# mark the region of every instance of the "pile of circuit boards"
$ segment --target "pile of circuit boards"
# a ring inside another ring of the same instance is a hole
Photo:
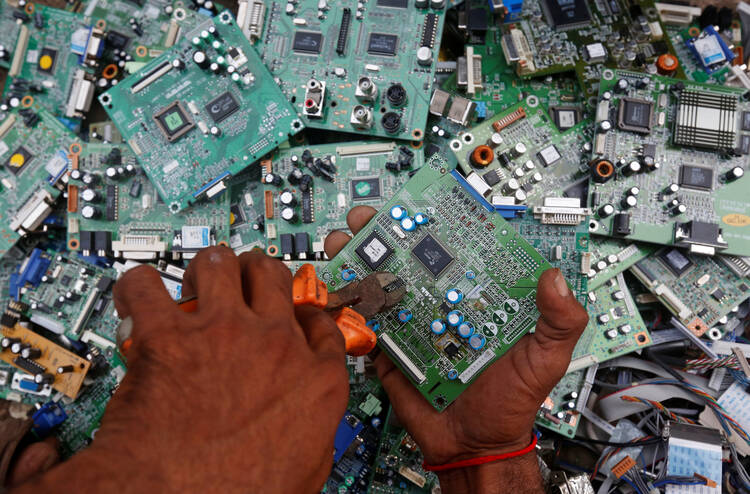
[[[242,0],[218,4],[208,0],[74,0],[38,3],[4,0],[0,4],[0,71],[5,78],[0,117],[0,395],[24,411],[32,438],[57,437],[66,458],[92,442],[107,404],[126,372],[127,363],[116,346],[117,315],[110,290],[120,274],[141,263],[154,265],[173,299],[181,298],[183,271],[201,248],[224,244],[239,253],[258,248],[295,269],[311,262],[331,290],[381,270],[396,274],[407,293],[396,306],[368,321],[382,349],[435,409],[444,411],[492,363],[535,327],[537,281],[546,268],[559,267],[591,318],[563,378],[539,407],[536,423],[540,464],[549,491],[571,493],[750,492],[750,364],[750,174],[750,80],[744,54],[750,47],[750,5],[743,2],[621,0]],[[335,438],[334,467],[321,493],[440,493],[438,477],[423,469],[419,447],[400,424],[367,356],[347,358],[352,393]],[[332,230],[347,230],[346,213],[356,205],[370,205],[379,212],[339,255],[328,260],[323,241]]]

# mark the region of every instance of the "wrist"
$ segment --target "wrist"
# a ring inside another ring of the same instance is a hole
[[[510,438],[506,441],[501,442],[475,443],[471,444],[453,443],[446,447],[440,448],[444,451],[452,449],[459,451],[452,453],[436,454],[430,451],[429,447],[423,448],[424,460],[425,464],[436,466],[456,463],[479,458],[508,454],[520,451],[526,448],[531,444],[533,437],[533,431],[530,429],[514,438]]]
[[[512,492],[518,494],[537,494],[544,493],[536,454],[533,452],[528,454],[511,458],[505,460],[467,467],[448,470],[437,472],[442,492],[449,494],[460,494],[464,493],[481,494],[495,494],[507,492]]]

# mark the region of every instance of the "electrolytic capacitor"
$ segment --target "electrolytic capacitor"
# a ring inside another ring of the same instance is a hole
[[[512,150],[512,154],[514,157],[518,157],[526,153],[527,152],[527,148],[525,144],[521,142],[519,142],[514,146]]]
[[[293,208],[287,207],[286,207],[281,210],[281,218],[288,222],[296,222],[298,218],[298,216]]]
[[[627,194],[629,195],[638,196],[640,192],[640,191],[639,187],[635,186],[634,186],[629,189],[628,188]]]
[[[452,304],[456,304],[462,301],[463,297],[463,293],[459,289],[455,288],[450,288],[446,293],[445,297],[448,302]]]
[[[614,89],[618,92],[624,92],[628,89],[629,85],[629,84],[628,80],[624,79],[619,79],[616,84]]]
[[[74,366],[72,365],[65,365],[63,366],[59,366],[57,369],[57,374],[61,374],[70,373],[74,371]]]
[[[628,195],[621,202],[621,206],[625,209],[629,209],[635,207],[637,204],[637,200],[636,196]]]
[[[264,178],[264,182],[267,184],[271,184],[275,186],[279,186],[283,183],[283,179],[278,174],[272,173],[267,173]]]
[[[741,166],[738,166],[734,167],[725,174],[725,177],[727,181],[732,181],[741,178],[744,174],[744,170]]]
[[[665,188],[663,192],[666,194],[672,194],[677,193],[680,189],[679,185],[675,183],[671,183]]]
[[[431,322],[430,326],[430,330],[435,334],[439,335],[444,333],[446,329],[446,325],[443,321],[439,319],[436,319]]]
[[[38,384],[46,384],[48,385],[53,383],[55,378],[56,377],[52,374],[48,373],[39,373],[41,374],[36,374],[34,377],[34,381]]]
[[[615,212],[615,207],[611,204],[605,204],[598,209],[598,214],[600,218],[605,218],[611,215]]]
[[[210,63],[206,53],[201,50],[196,50],[193,54],[192,58],[194,63],[196,63],[199,67],[204,69],[208,68]]]
[[[90,205],[85,205],[81,210],[81,216],[86,219],[93,219],[97,218],[101,216],[101,211],[94,206]]]
[[[98,176],[94,174],[90,173],[85,173],[82,178],[82,182],[87,185],[92,185],[97,183],[98,181]]]
[[[0,346],[3,350],[11,348],[12,345],[16,343],[20,343],[20,338],[4,337],[0,341]]]
[[[502,190],[505,195],[511,195],[517,190],[521,187],[520,186],[518,182],[515,178],[511,178],[507,183],[503,185]]]
[[[285,205],[283,206],[293,207],[297,204],[297,200],[291,191],[285,189],[279,196],[279,200],[280,204]]]
[[[75,180],[81,180],[82,176],[82,172],[80,170],[76,169],[75,169],[70,172],[70,179]]]
[[[21,352],[21,357],[32,360],[38,359],[42,354],[41,350],[37,348],[31,347],[27,347],[29,348],[24,348]]]
[[[101,196],[98,192],[93,189],[88,188],[83,190],[81,194],[81,198],[86,202],[100,202]]]
[[[457,331],[460,337],[464,338],[468,338],[474,334],[474,326],[469,322],[466,321],[459,324]]]
[[[635,160],[630,162],[622,168],[623,175],[627,176],[631,176],[641,171],[641,164]]]
[[[598,128],[599,132],[604,133],[609,132],[612,128],[612,123],[608,120],[602,120],[599,124]]]

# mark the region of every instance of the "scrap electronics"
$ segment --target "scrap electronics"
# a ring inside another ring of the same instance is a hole
[[[0,68],[6,81],[0,105],[0,402],[29,441],[56,436],[65,459],[91,444],[107,404],[128,370],[117,345],[118,317],[112,301],[112,285],[126,270],[143,263],[155,266],[173,299],[181,299],[183,271],[201,248],[224,244],[239,253],[257,248],[310,276],[310,265],[331,291],[365,280],[388,279],[389,298],[363,323],[377,335],[377,344],[437,411],[447,409],[487,367],[535,327],[537,281],[544,270],[557,266],[591,317],[563,378],[539,406],[535,427],[539,465],[550,493],[750,493],[750,335],[750,74],[745,63],[750,44],[750,5],[741,1],[565,0],[265,0],[88,0],[48,1],[2,0],[0,7]],[[437,476],[423,469],[421,451],[394,415],[368,355],[346,357],[352,393],[335,438],[334,465],[322,493],[440,493]],[[346,212],[356,205],[373,206],[379,213],[333,260],[322,247],[329,231],[347,228]]]

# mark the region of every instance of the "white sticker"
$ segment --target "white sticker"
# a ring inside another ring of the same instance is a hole
[[[182,248],[187,249],[199,249],[207,247],[210,245],[210,228],[207,226],[183,226],[181,230],[182,236]]]
[[[356,170],[359,171],[369,171],[370,169],[370,159],[366,157],[360,157],[356,158]]]
[[[39,51],[37,50],[27,50],[26,62],[30,64],[36,64],[38,61],[39,55]]]
[[[377,263],[388,251],[388,248],[381,242],[377,238],[373,238],[370,243],[365,246],[363,250],[373,264]]]
[[[4,155],[9,149],[8,145],[3,141],[0,141],[0,156]]]

